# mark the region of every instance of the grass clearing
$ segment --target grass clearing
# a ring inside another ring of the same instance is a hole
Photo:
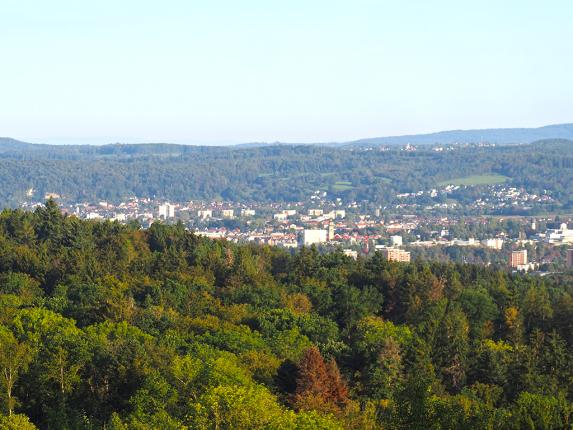
[[[350,181],[337,181],[332,187],[333,191],[344,191],[348,190],[353,189],[355,188]]]
[[[451,185],[467,186],[478,185],[492,185],[504,183],[511,179],[511,178],[502,175],[492,174],[487,174],[485,175],[475,175],[457,178],[450,179],[443,181],[438,182],[438,185],[442,186]]]

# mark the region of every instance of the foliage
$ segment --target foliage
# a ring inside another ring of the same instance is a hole
[[[413,193],[453,183],[463,186],[447,197],[462,204],[472,202],[492,184],[506,182],[502,185],[526,189],[530,193],[540,195],[548,193],[556,200],[551,209],[572,208],[573,195],[569,186],[573,179],[573,148],[569,140],[550,140],[524,145],[481,146],[460,146],[451,151],[438,152],[421,146],[416,152],[406,152],[394,147],[386,151],[328,147],[315,145],[274,145],[263,147],[202,147],[160,144],[87,146],[0,145],[0,179],[3,186],[0,190],[0,203],[4,206],[17,204],[29,198],[26,193],[31,188],[35,198],[56,192],[69,201],[118,201],[135,196],[144,198],[158,196],[177,201],[222,199],[241,202],[301,201],[317,190],[326,190],[330,196],[352,201],[368,200],[376,204],[400,203],[395,196],[399,193]],[[25,239],[27,223],[14,226]],[[436,203],[437,200],[420,198],[419,203]]]
[[[572,353],[573,285],[571,274],[540,278],[480,266],[418,261],[409,264],[389,263],[378,255],[354,260],[306,249],[293,254],[277,248],[239,245],[197,237],[179,226],[154,225],[148,231],[111,223],[88,222],[62,215],[52,202],[32,213],[8,210],[0,214],[0,369],[3,413],[0,428],[95,429],[164,429],[218,428],[321,429],[567,428],[571,426],[573,391]]]

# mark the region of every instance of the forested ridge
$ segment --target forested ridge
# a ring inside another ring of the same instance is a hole
[[[43,200],[45,193],[57,193],[66,201],[77,202],[105,200],[117,202],[134,196],[167,199],[177,201],[221,199],[238,202],[282,202],[306,200],[316,190],[327,191],[330,197],[340,197],[348,201],[361,200],[387,204],[395,200],[396,193],[413,192],[435,188],[445,181],[471,175],[493,174],[506,176],[508,186],[520,187],[538,195],[549,193],[556,202],[556,208],[570,209],[573,205],[573,142],[565,140],[552,140],[523,145],[510,145],[491,147],[458,147],[454,150],[438,152],[422,147],[414,153],[394,148],[387,151],[373,150],[352,150],[311,145],[301,146],[278,145],[255,148],[229,147],[201,147],[160,144],[85,146],[56,146],[27,144],[9,141],[0,142],[0,204],[16,206],[26,200]]]
[[[177,225],[154,224],[148,229],[108,222],[90,222],[63,215],[51,200],[34,212],[6,210],[0,214],[0,376],[1,406],[0,429],[434,429],[570,429],[573,410],[573,286],[569,275],[541,278],[519,275],[478,266],[417,261],[410,264],[388,263],[379,255],[354,261],[339,251],[320,255],[316,249],[304,249],[292,255],[275,247],[238,245],[199,237]]]

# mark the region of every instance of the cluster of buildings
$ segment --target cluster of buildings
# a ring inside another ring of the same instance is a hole
[[[392,208],[396,211],[423,212],[443,212],[454,209],[474,213],[505,213],[519,211],[528,211],[555,203],[554,198],[548,194],[539,194],[531,193],[524,189],[507,186],[500,184],[481,187],[478,198],[474,197],[475,187],[468,185],[459,185],[449,184],[438,188],[395,194]]]
[[[509,266],[516,271],[523,272],[527,272],[535,270],[539,267],[539,263],[528,261],[528,254],[526,249],[521,249],[512,251],[509,258]],[[565,261],[567,270],[573,268],[573,248],[566,249],[566,257]]]
[[[444,237],[424,241],[418,240],[409,243],[409,246],[429,247],[438,246],[449,246],[472,247],[483,247],[496,250],[501,250],[505,242],[504,238],[500,237],[497,237],[480,240],[476,240],[475,238],[469,238],[465,240],[455,238],[450,240]]]
[[[566,223],[561,223],[559,228],[555,228],[547,229],[546,233],[541,233],[537,234],[537,238],[539,241],[543,241],[550,244],[573,244],[573,229],[569,229]]]
[[[483,248],[509,255],[509,266],[516,270],[533,270],[536,264],[528,261],[527,252],[513,255],[511,249],[529,244],[542,244],[554,246],[573,245],[573,230],[565,223],[555,226],[547,219],[537,218],[543,225],[547,222],[549,227],[540,232],[535,220],[523,217],[521,222],[526,225],[527,236],[511,237],[509,232],[495,231],[489,236],[482,233],[479,238],[467,237],[461,239],[454,234],[461,219],[467,225],[480,225],[488,222],[486,217],[476,216],[450,216],[414,213],[408,214],[393,214],[385,207],[366,205],[362,202],[351,202],[344,205],[339,199],[327,201],[323,192],[317,191],[308,201],[289,203],[246,204],[216,201],[210,202],[173,202],[143,198],[132,198],[118,204],[102,201],[95,203],[75,203],[61,206],[64,211],[83,219],[116,221],[122,223],[136,221],[145,229],[154,222],[181,223],[197,234],[216,239],[220,238],[235,242],[257,243],[289,248],[315,245],[321,247],[343,249],[346,254],[353,257],[378,250],[387,260],[405,262],[410,261],[412,252],[418,247],[458,247]],[[568,255],[567,263],[573,267],[573,255]],[[455,190],[456,186],[448,186],[450,190]]]
[[[559,227],[555,228],[548,228],[544,233],[540,232],[533,236],[532,243],[543,243],[554,246],[573,245],[573,229],[569,229],[567,223],[560,223]],[[528,261],[528,256],[526,248],[512,251],[509,260],[509,266],[516,271],[525,272],[531,271],[537,269],[539,265],[534,262]],[[566,255],[565,262],[568,269],[573,268],[573,248],[566,249]],[[531,226],[534,231],[537,227],[534,221]]]
[[[197,211],[197,217],[202,220],[212,219],[218,217],[224,219],[231,219],[235,218],[235,209],[226,209],[222,208],[218,210],[208,209],[201,209]],[[241,217],[250,217],[255,215],[256,211],[253,209],[241,209],[239,212]]]

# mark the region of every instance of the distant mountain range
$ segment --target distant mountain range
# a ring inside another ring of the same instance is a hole
[[[549,139],[573,139],[573,123],[566,124],[550,125],[537,128],[509,128],[443,131],[434,133],[385,137],[368,138],[340,144],[340,146],[347,147],[368,147],[382,145],[404,145],[409,144],[416,145],[439,144],[470,143],[477,143],[484,142],[500,144],[508,144],[531,143],[535,141]]]
[[[461,130],[453,130],[422,134],[366,138],[353,141],[341,142],[331,142],[303,143],[307,145],[315,145],[344,148],[363,148],[387,145],[422,145],[470,143],[521,144],[550,139],[564,139],[573,140],[573,123],[551,125],[535,128],[504,128]],[[252,142],[235,145],[235,147],[248,148],[264,147],[282,145],[298,145],[290,142]]]
[[[367,138],[345,142],[318,142],[300,143],[278,142],[258,142],[244,143],[230,146],[242,149],[286,145],[290,146],[297,145],[315,145],[342,148],[364,148],[385,145],[422,145],[468,143],[479,143],[483,142],[499,144],[520,144],[549,139],[564,139],[573,140],[573,123],[551,125],[535,128],[506,128],[463,130],[454,130],[423,134]],[[11,138],[0,138],[0,151],[6,151],[33,150],[38,145],[19,141]],[[53,146],[65,146],[69,147],[88,146],[97,146],[95,145],[49,145]],[[199,145],[173,145],[177,146],[201,146]],[[131,146],[137,144],[127,144]]]

